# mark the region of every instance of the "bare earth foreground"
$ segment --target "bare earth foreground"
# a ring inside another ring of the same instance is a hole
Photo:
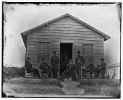
[[[41,79],[23,78],[13,78],[8,81],[9,82],[4,82],[3,85],[3,90],[8,96],[23,97],[116,97],[120,92],[120,84],[119,80],[115,79],[116,80],[106,80],[96,79],[98,80],[92,79],[82,79],[75,82],[71,81],[69,81],[59,82],[58,80],[54,79]]]

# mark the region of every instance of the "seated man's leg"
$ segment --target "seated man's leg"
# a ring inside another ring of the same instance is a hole
[[[88,70],[84,70],[83,75],[84,79],[86,76],[86,74]]]
[[[72,71],[72,80],[75,81],[76,80],[76,76],[75,71]]]
[[[40,74],[38,70],[39,69],[33,69],[33,73],[34,77],[38,76],[36,77],[40,78]]]
[[[94,77],[97,78],[99,77],[99,72],[100,72],[98,68],[95,68],[94,71]]]
[[[36,73],[38,78],[40,78],[40,74],[38,69],[36,69]]]
[[[46,72],[48,76],[49,78],[50,76],[50,72],[49,68],[46,68]]]
[[[54,77],[52,75],[52,73],[49,69],[48,73],[48,77],[50,78]]]
[[[102,79],[104,79],[105,71],[105,69],[102,69],[101,71]]]
[[[66,75],[69,71],[70,70],[65,70],[62,74],[60,78],[60,80],[65,80],[63,79],[67,76]]]
[[[94,71],[92,70],[88,73],[90,73],[90,78],[92,78],[92,75]]]
[[[33,70],[33,76],[36,77],[36,73],[35,69],[31,69]]]

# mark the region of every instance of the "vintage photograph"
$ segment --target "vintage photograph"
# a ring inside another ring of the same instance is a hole
[[[120,57],[121,49],[120,47],[121,43],[121,7],[122,3],[61,3],[39,3],[18,3],[2,2],[3,11],[2,12],[3,16],[2,20],[3,34],[3,55],[2,78],[2,98],[12,98],[17,97],[21,98],[26,97],[30,97],[63,98],[120,98],[121,90],[121,55]]]

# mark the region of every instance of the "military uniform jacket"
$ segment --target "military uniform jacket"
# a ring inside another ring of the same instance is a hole
[[[41,63],[39,67],[40,69],[44,71],[46,68],[50,68],[50,66],[45,62],[43,63]]]
[[[52,56],[51,59],[51,65],[54,66],[58,66],[59,62],[59,58],[56,56]]]
[[[85,61],[85,59],[81,56],[77,56],[75,60],[75,64],[83,64]]]
[[[32,64],[28,61],[25,61],[25,65],[26,69],[31,69],[32,68]]]
[[[71,71],[75,70],[75,65],[73,64],[69,64],[68,69]]]
[[[102,69],[106,69],[106,63],[101,63],[100,66]]]
[[[93,64],[89,64],[86,68],[86,69],[93,70],[94,66]]]

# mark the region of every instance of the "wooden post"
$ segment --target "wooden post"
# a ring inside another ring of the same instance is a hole
[[[26,61],[27,54],[26,53],[26,49],[25,51],[25,59]],[[25,78],[26,76],[26,66],[25,68]],[[24,64],[24,66],[25,66],[25,65]]]
[[[58,78],[60,75],[60,64],[58,67]]]

